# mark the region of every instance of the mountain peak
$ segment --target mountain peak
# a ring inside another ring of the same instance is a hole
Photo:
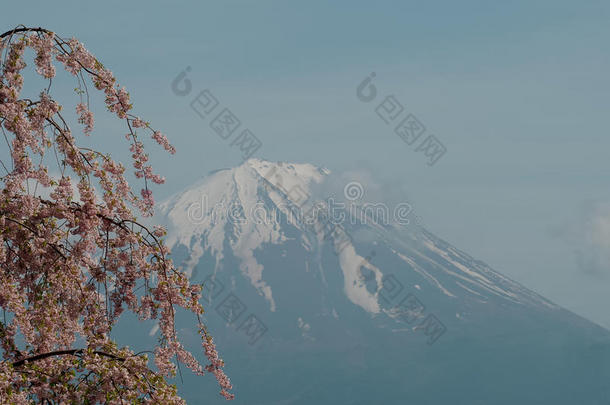
[[[327,169],[319,168],[311,164],[275,162],[258,159],[249,159],[239,166],[212,172],[202,180],[159,206],[159,213],[166,217],[168,232],[167,244],[171,248],[181,244],[192,250],[191,258],[184,264],[187,274],[192,273],[194,267],[205,252],[209,251],[215,257],[217,265],[223,260],[227,244],[233,255],[241,260],[240,267],[254,285],[268,301],[272,310],[276,308],[270,289],[262,279],[263,266],[257,263],[254,257],[254,251],[266,243],[279,244],[288,239],[281,223],[283,218],[290,218],[294,220],[293,214],[297,199],[310,195],[312,185],[319,183],[330,173]],[[293,220],[292,225],[298,225]]]
[[[167,244],[169,248],[184,247],[188,253],[181,265],[189,275],[205,256],[215,261],[214,272],[221,271],[228,259],[266,301],[271,311],[275,311],[277,303],[268,278],[268,266],[261,257],[284,255],[291,257],[291,267],[298,266],[309,272],[316,266],[320,271],[320,282],[326,283],[326,273],[340,270],[344,284],[343,291],[349,301],[371,314],[390,313],[383,308],[383,286],[389,272],[400,267],[404,278],[413,280],[412,285],[440,295],[443,300],[484,303],[492,301],[500,305],[531,305],[552,308],[553,304],[481,263],[422,229],[408,237],[393,234],[376,224],[353,222],[351,217],[345,215],[343,223],[330,222],[324,223],[316,217],[312,223],[305,220],[303,213],[316,202],[314,188],[328,178],[331,171],[306,163],[271,162],[259,159],[251,159],[234,168],[224,169],[211,173],[201,181],[161,205],[159,210],[168,228]],[[374,264],[369,256],[371,251],[385,251],[385,266]],[[335,253],[332,265],[321,263],[329,250]],[[297,277],[293,269],[285,269],[284,277]],[[338,226],[343,234],[345,238],[338,237],[335,231]],[[367,240],[377,240],[367,248]]]
[[[308,163],[273,162],[259,159],[249,159],[237,168],[244,168],[251,169],[267,183],[273,187],[283,189],[283,191],[288,192],[293,188],[298,186],[308,190],[312,183],[318,183],[331,172],[327,169],[318,167]]]

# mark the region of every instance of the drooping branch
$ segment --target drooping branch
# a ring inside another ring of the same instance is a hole
[[[140,222],[134,208],[144,216],[152,216],[154,200],[148,183],[163,184],[164,178],[154,173],[140,131],[149,132],[154,141],[172,154],[176,152],[166,137],[147,122],[130,113],[132,106],[127,90],[118,84],[113,74],[75,38],[65,39],[46,29],[20,25],[0,35],[0,128],[7,144],[12,165],[0,179],[0,310],[10,316],[0,339],[5,353],[0,364],[0,397],[21,405],[28,399],[48,403],[91,403],[102,398],[120,400],[150,395],[158,403],[178,404],[183,403],[165,377],[175,375],[176,365],[185,364],[197,374],[203,374],[204,368],[177,338],[174,306],[187,309],[198,317],[201,329],[201,286],[190,284],[187,276],[173,265],[162,239],[166,231],[161,227],[149,228]],[[94,118],[90,107],[86,79],[105,95],[105,107],[125,123],[135,177],[144,183],[139,197],[124,176],[125,166],[100,151],[82,147],[61,112],[63,107],[51,97],[51,82],[56,72],[54,60],[60,62],[69,73],[78,78],[76,114],[85,136],[93,135]],[[162,337],[153,352],[158,374],[150,369],[147,359],[102,338],[117,321],[124,308],[142,319],[157,319]],[[21,71],[28,66],[23,57],[27,48],[34,51],[36,72],[50,82],[37,99],[19,98],[26,76]],[[231,383],[222,370],[223,365],[211,337],[206,332],[202,337],[202,345],[211,364],[205,368],[218,379],[222,396],[232,400]],[[69,381],[62,359],[78,368],[93,357],[104,357],[98,381]],[[44,160],[52,148],[60,175],[51,173]],[[79,337],[86,340],[85,349],[66,349]],[[29,190],[30,181],[45,188],[45,197]],[[15,341],[23,341],[28,351],[20,352]],[[145,292],[139,293],[138,283],[144,280]],[[82,98],[82,85],[87,95],[86,103]],[[55,385],[47,385],[51,376]]]
[[[50,33],[52,32],[48,30],[41,27],[36,28],[24,27],[19,27],[21,28],[16,28],[12,30],[10,30],[0,35],[0,39],[17,33],[24,32],[39,32]]]
[[[56,356],[69,355],[74,355],[76,356],[85,352],[85,349],[72,349],[68,350],[62,350],[44,353],[25,358],[15,362],[11,365],[15,368],[19,367],[23,365],[27,362],[29,363],[47,358]],[[114,360],[121,361],[125,361],[125,359],[105,352],[99,351],[93,351],[93,353],[102,356],[110,358]]]

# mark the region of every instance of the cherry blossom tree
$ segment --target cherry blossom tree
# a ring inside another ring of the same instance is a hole
[[[186,275],[174,267],[163,242],[164,228],[144,225],[143,218],[152,215],[154,202],[150,186],[165,182],[162,177],[154,173],[144,149],[144,137],[148,135],[170,154],[176,152],[165,136],[133,113],[129,93],[118,85],[112,73],[76,39],[65,39],[46,29],[20,26],[0,36],[0,126],[8,149],[1,154],[0,233],[0,340],[2,355],[0,366],[0,403],[21,404],[148,403],[183,404],[176,387],[168,382],[181,363],[200,376],[206,371],[216,376],[223,396],[232,400],[231,387],[213,341],[201,319],[204,310],[200,303],[201,285],[190,285]],[[126,167],[98,149],[83,146],[83,141],[94,138],[94,117],[91,111],[93,88],[104,93],[106,108],[124,124],[124,134],[131,153],[135,182],[142,182],[141,190],[136,193],[127,180]],[[143,320],[152,319],[158,321],[161,337],[153,351],[136,353],[113,340],[110,333],[125,310]],[[205,367],[183,346],[175,331],[175,315],[178,308],[190,312],[201,337],[203,351],[209,363]],[[68,111],[52,98],[51,91],[56,66],[64,67],[76,82],[74,110]],[[33,99],[24,97],[24,77],[38,77],[45,86]],[[26,60],[33,59],[36,73],[26,70]]]

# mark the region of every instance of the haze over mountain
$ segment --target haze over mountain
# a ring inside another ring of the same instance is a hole
[[[237,403],[250,404],[469,404],[610,404],[610,333],[560,307],[449,244],[415,223],[410,204],[364,204],[358,182],[347,184],[341,193],[328,194],[331,171],[308,164],[273,163],[252,158],[236,168],[219,170],[160,205],[159,218],[168,228],[167,244],[172,248],[173,261],[189,274],[193,282],[203,282],[207,322],[227,363],[227,372],[236,386]],[[208,403],[213,384],[185,377],[186,386],[201,387],[184,394],[192,403]],[[180,331],[191,345],[197,345],[196,333],[185,329]]]

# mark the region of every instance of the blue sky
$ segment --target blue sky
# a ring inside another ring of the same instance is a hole
[[[202,120],[188,107],[193,95],[176,97],[169,84],[188,65],[194,93],[207,88],[264,143],[255,156],[271,160],[310,162],[336,170],[366,170],[394,191],[403,192],[431,231],[511,277],[573,311],[610,328],[610,288],[610,141],[607,122],[610,90],[610,3],[601,1],[568,2],[564,1],[461,2],[359,1],[224,1],[174,2],[169,6],[156,2],[108,2],[97,4],[73,1],[43,2],[11,2],[1,6],[0,22],[5,31],[18,24],[47,27],[65,37],[76,36],[112,71],[130,92],[137,112],[167,134],[179,150],[172,160],[161,152],[152,155],[169,182],[156,193],[161,198],[185,187],[213,169],[240,164],[240,153],[210,130],[209,120]],[[423,155],[402,142],[374,113],[376,103],[366,104],[356,98],[356,86],[372,71],[380,96],[393,95],[446,145],[448,152],[434,167],[427,166]],[[96,132],[110,150],[123,148],[122,137],[102,115]]]

